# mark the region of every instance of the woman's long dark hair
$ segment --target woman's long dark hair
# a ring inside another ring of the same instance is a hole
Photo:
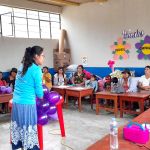
[[[34,47],[30,47],[26,48],[26,49],[22,62],[23,65],[22,76],[25,75],[25,74],[30,66],[34,63],[35,63],[34,59],[35,55],[36,55],[40,56],[42,53],[43,52],[43,48],[39,46],[32,46]]]

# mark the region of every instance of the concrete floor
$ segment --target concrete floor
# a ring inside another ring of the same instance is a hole
[[[109,123],[111,119],[114,115],[111,113],[103,111],[101,111],[100,115],[95,115],[95,110],[91,110],[90,105],[88,104],[84,104],[83,106],[83,110],[82,112],[78,112],[77,108],[75,106],[71,105],[68,110],[66,109],[62,110],[64,111],[64,117],[66,132],[66,138],[62,139],[60,135],[59,124],[57,121],[53,122],[50,122],[48,125],[44,126],[44,150],[86,150],[86,148],[109,133]],[[0,150],[11,150],[11,147],[9,142],[9,138],[10,114],[6,114],[8,115],[0,115]],[[125,115],[124,118],[117,118],[118,124],[119,126],[124,124],[128,122],[127,121],[131,120],[134,116]]]

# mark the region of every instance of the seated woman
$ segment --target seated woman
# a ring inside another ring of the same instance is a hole
[[[78,65],[77,69],[77,73],[76,71],[72,79],[72,83],[76,85],[77,86],[84,86],[85,84],[86,76],[84,72],[83,71],[84,69],[82,65]]]
[[[129,91],[131,84],[131,74],[129,70],[128,69],[124,69],[126,70],[122,71],[122,77],[119,81],[121,85],[124,89],[125,92],[131,92]]]
[[[138,86],[139,90],[144,91],[150,91],[150,66],[146,66],[145,69],[145,75],[141,76],[141,78],[139,80]],[[145,103],[145,109],[146,109],[150,108],[150,98],[146,100]]]
[[[3,78],[3,74],[0,70],[0,86],[6,86],[6,82]]]
[[[6,80],[8,86],[12,87],[12,89],[14,89],[16,76],[17,73],[17,69],[16,68],[12,68],[10,72],[10,74],[8,78]]]
[[[6,82],[3,78],[3,74],[0,70],[0,86],[6,86]],[[5,111],[5,103],[3,103],[1,104],[0,113],[4,113],[3,114],[5,113],[4,109]]]
[[[59,67],[57,72],[54,76],[54,85],[58,85],[58,86],[62,85],[66,85],[67,84],[66,73],[65,75],[63,67]]]
[[[52,87],[52,81],[51,74],[50,74],[47,66],[44,66],[42,70],[43,70],[43,84],[50,90]]]

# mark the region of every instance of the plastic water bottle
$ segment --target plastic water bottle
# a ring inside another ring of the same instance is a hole
[[[118,130],[117,123],[115,118],[112,118],[112,119],[110,123],[110,150],[118,150]]]

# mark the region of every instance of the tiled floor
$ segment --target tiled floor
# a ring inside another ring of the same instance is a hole
[[[66,138],[62,139],[60,135],[59,124],[57,121],[53,122],[50,122],[48,125],[44,126],[44,150],[85,150],[87,147],[103,137],[105,135],[109,133],[109,123],[111,119],[114,115],[111,113],[103,111],[98,115],[95,114],[95,110],[91,110],[89,105],[86,103],[83,107],[83,111],[82,112],[78,112],[77,108],[74,106],[69,107],[69,109],[64,109],[64,116],[66,132]],[[10,124],[9,119],[10,121],[10,115],[1,115],[0,118],[0,150],[11,150],[9,135],[9,128]],[[134,117],[132,116],[124,115],[126,116],[122,119],[123,118],[117,118],[117,119],[119,126],[126,123]],[[2,123],[2,119],[3,121],[5,117],[5,121],[6,122]]]

